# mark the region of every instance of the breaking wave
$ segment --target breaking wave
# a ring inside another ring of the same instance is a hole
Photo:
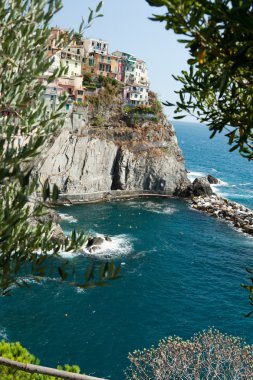
[[[59,215],[61,219],[70,223],[76,223],[79,221],[71,215],[64,213],[59,213]]]
[[[106,258],[127,255],[134,252],[133,251],[133,240],[130,236],[125,234],[121,234],[121,235],[114,236],[110,236],[111,240],[110,242],[106,240],[97,248],[95,252],[89,252],[89,251],[85,246],[83,249],[82,254],[89,256],[100,257],[98,258],[104,257]],[[103,235],[99,234],[95,235],[98,237],[103,237]]]

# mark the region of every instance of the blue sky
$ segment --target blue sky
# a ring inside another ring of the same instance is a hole
[[[111,53],[117,49],[128,52],[146,61],[149,72],[151,85],[151,89],[159,95],[160,100],[165,101],[175,102],[178,96],[173,92],[179,88],[179,84],[172,78],[172,74],[179,74],[181,70],[186,69],[186,62],[188,58],[188,54],[183,45],[177,42],[178,37],[172,31],[166,31],[163,24],[147,20],[155,12],[160,13],[162,8],[155,8],[148,5],[145,0],[105,0],[101,11],[105,17],[95,20],[91,28],[86,31],[86,37],[93,37],[105,39],[109,44],[109,49]],[[95,8],[99,0],[63,0],[64,8],[54,17],[54,25],[60,26],[66,28],[78,28],[82,15],[87,19],[88,11],[88,7]],[[171,120],[173,116],[172,109],[166,107],[166,113]],[[187,120],[191,121],[190,116]]]

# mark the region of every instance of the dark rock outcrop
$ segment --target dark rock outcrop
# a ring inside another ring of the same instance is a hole
[[[192,186],[193,194],[196,196],[201,196],[206,195],[211,196],[213,193],[212,189],[208,180],[206,177],[199,177],[201,178],[197,178],[193,181]]]
[[[102,244],[107,241],[107,242],[111,242],[113,240],[108,236],[97,236],[93,237],[90,237],[86,245],[86,249],[91,253],[99,253]]]
[[[93,237],[89,238],[86,246],[88,247],[86,248],[89,248],[93,246],[98,246],[102,244],[103,243],[105,239],[102,237]]]
[[[211,175],[209,175],[208,174],[207,179],[210,184],[219,184],[220,183],[219,179],[216,178]]]

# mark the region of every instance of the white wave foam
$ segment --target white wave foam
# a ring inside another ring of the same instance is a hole
[[[207,175],[203,172],[196,172],[192,171],[194,172],[188,172],[187,175],[188,179],[192,182],[197,178],[203,177]]]
[[[222,196],[227,197],[241,199],[252,199],[253,197],[253,195],[250,195],[246,193],[247,194],[242,194],[234,193],[230,192],[232,193],[222,193]]]
[[[190,172],[186,174],[188,175],[187,176],[190,181],[193,182],[196,178],[205,177],[207,176],[207,174],[203,172]],[[228,186],[230,185],[226,182],[219,179],[218,178],[219,182],[220,183],[213,185],[210,186]],[[217,173],[217,170],[215,169],[211,169],[211,171],[216,171]]]
[[[79,221],[71,215],[63,213],[59,213],[59,217],[60,216],[62,220],[68,221],[70,223],[76,223]]]
[[[71,252],[61,251],[60,253],[59,251],[59,256],[65,259],[72,259],[82,254],[82,252]]]
[[[169,215],[174,213],[178,211],[175,207],[162,204],[159,204],[155,202],[150,201],[146,201],[145,203],[132,202],[128,202],[128,205],[133,208],[141,209],[150,212],[160,214],[165,214]]]
[[[221,189],[219,188],[222,187],[227,187],[231,186],[226,182],[221,180],[220,179],[218,184],[211,184],[211,187],[213,191],[217,194],[219,194],[225,196]],[[232,185],[231,187],[233,187]]]
[[[119,235],[110,237],[112,241],[107,241],[105,240],[98,248],[95,252],[89,252],[89,250],[85,247],[83,247],[83,252],[81,252],[87,255],[87,256],[104,257],[111,257],[127,255],[133,252],[133,240],[129,235],[123,234]],[[99,234],[98,234],[95,236],[104,236]]]
[[[226,187],[230,186],[228,182],[223,181],[219,179],[219,183],[215,185],[218,186],[226,186]]]
[[[224,194],[221,190],[220,192],[219,186],[212,184],[210,185],[214,193],[220,196],[226,197],[225,192]]]
[[[57,254],[62,258],[67,259],[73,259],[81,255],[84,255],[98,257],[111,257],[127,255],[133,252],[133,238],[125,234],[121,234],[123,235],[111,236],[110,235],[111,241],[104,241],[98,248],[95,252],[91,252],[86,248],[86,244],[77,252],[71,252],[61,251]],[[91,236],[104,237],[104,235],[97,233]],[[48,254],[51,255],[53,254],[53,251],[49,251]],[[38,254],[42,254],[39,251]]]

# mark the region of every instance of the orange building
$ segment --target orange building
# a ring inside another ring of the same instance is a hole
[[[82,74],[89,73],[90,73],[95,76],[100,76],[109,77],[113,79],[117,79],[118,78],[119,70],[119,58],[115,56],[108,54],[95,53],[93,52],[88,55],[82,65]]]
[[[50,32],[50,35],[47,46],[48,54],[49,58],[50,57],[60,50],[62,50],[58,47],[57,46],[57,42],[61,37],[65,35],[65,40],[68,36],[67,37],[67,33],[64,29],[60,28],[52,28]]]

